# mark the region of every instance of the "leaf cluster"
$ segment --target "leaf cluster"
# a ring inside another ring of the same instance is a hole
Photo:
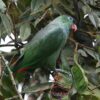
[[[78,27],[78,31],[74,33],[71,33],[71,34],[65,46],[60,55],[60,63],[57,63],[57,67],[60,67],[60,69],[55,71],[58,73],[53,74],[51,73],[54,80],[53,82],[48,82],[49,78],[50,78],[47,72],[46,71],[42,72],[41,69],[36,69],[33,74],[31,79],[25,77],[24,84],[25,84],[23,88],[24,88],[21,94],[25,93],[29,93],[31,94],[28,98],[43,100],[54,100],[58,99],[67,100],[100,100],[100,94],[99,96],[100,88],[100,1],[98,0],[0,0],[0,47],[11,46],[15,47],[15,50],[13,50],[9,53],[4,52],[0,52],[0,65],[0,77],[1,79],[3,71],[6,65],[5,63],[6,63],[2,58],[3,55],[9,63],[11,62],[16,63],[16,59],[15,58],[19,56],[18,53],[22,47],[26,44],[25,41],[29,42],[40,29],[44,27],[51,21],[55,18],[60,15],[66,14],[72,16],[74,19]],[[16,89],[13,85],[14,82],[11,79],[11,77],[8,77],[4,80],[0,81],[0,87],[2,87],[0,91],[0,100],[4,100],[2,99],[9,100],[17,99],[19,100],[19,95],[16,91]],[[1,44],[1,40],[5,40],[7,36],[12,40],[6,44]],[[55,87],[55,83],[57,86],[57,94]],[[59,95],[64,92],[65,93],[67,94],[64,95]],[[18,85],[19,84],[16,80],[16,84]],[[11,34],[13,34],[14,38],[13,38]]]

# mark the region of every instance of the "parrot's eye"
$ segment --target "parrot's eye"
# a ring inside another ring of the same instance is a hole
[[[73,18],[72,17],[68,17],[68,20],[73,20]]]

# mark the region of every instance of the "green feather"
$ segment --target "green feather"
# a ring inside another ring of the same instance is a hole
[[[29,68],[31,70],[33,70],[37,68],[38,67],[42,67],[47,66],[51,68],[53,68],[55,66],[56,62],[57,59],[61,50],[65,44],[67,39],[70,32],[71,25],[73,24],[73,19],[70,17],[66,15],[61,15],[63,16],[60,16],[55,19],[51,22],[45,27],[38,32],[31,41],[31,42],[28,43],[24,48],[24,52],[23,56],[18,62],[15,66],[12,67],[12,71],[15,72],[16,72],[21,69],[26,68],[26,69]]]

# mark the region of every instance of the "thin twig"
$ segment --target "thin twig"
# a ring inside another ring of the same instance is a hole
[[[9,67],[6,63],[7,62],[3,56],[1,56],[3,60],[5,63],[7,69],[9,73],[10,78],[11,78],[12,83],[15,89],[20,100],[24,100],[23,99],[21,95],[18,91],[16,85],[16,83],[14,79],[13,74]]]
[[[9,37],[13,42],[14,40],[10,35]]]
[[[1,44],[0,47],[2,47],[11,46],[16,47],[15,44]],[[17,42],[22,45],[20,46],[21,45],[17,45],[21,47],[22,46],[23,48],[23,45],[26,45],[20,42]]]
[[[11,46],[16,46],[13,44],[1,44],[0,47]]]

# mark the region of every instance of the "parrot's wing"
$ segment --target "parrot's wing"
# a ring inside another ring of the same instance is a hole
[[[45,29],[40,30],[37,34],[32,40],[32,41],[25,46],[25,50],[23,59],[20,61],[19,62],[14,68],[15,71],[21,68],[25,68],[30,66],[34,67],[32,66],[36,67],[34,66],[39,65],[41,68],[41,63],[48,59],[51,55],[52,57],[50,58],[52,58],[54,53],[57,57],[59,54],[55,52],[61,51],[60,50],[65,43],[66,38],[65,33],[63,35],[63,31],[58,24],[50,24],[48,25],[44,28]],[[57,58],[56,56],[55,58]],[[40,62],[40,66],[39,64]]]

